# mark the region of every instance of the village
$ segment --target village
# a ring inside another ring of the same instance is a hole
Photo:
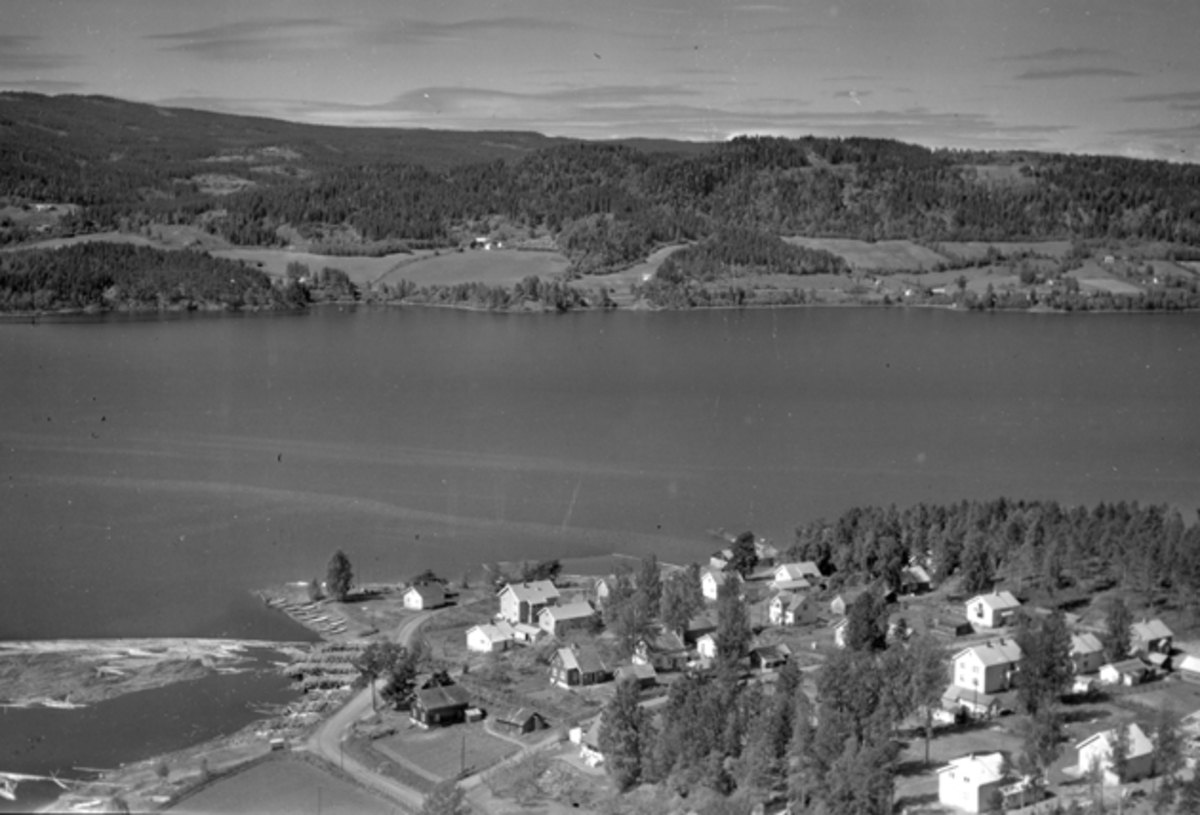
[[[364,602],[294,604],[289,610],[338,639],[313,649],[318,656],[287,668],[306,690],[348,689],[360,671],[355,662],[367,642],[358,635],[387,629],[405,615],[427,614],[418,643],[423,665],[404,692],[393,692],[371,719],[358,723],[350,748],[427,795],[439,782],[454,781],[487,800],[486,810],[565,795],[581,806],[603,797],[608,766],[601,735],[604,715],[622,685],[634,685],[647,716],[661,717],[674,682],[711,670],[719,659],[719,596],[735,594],[749,622],[750,638],[739,661],[739,682],[771,692],[785,668],[798,671],[805,694],[816,696],[815,674],[833,654],[847,647],[856,603],[885,609],[888,644],[926,635],[940,643],[944,684],[938,703],[929,710],[932,763],[921,761],[920,715],[906,721],[895,787],[896,804],[908,812],[986,812],[1107,800],[1136,802],[1163,780],[1155,718],[1165,709],[1175,714],[1181,738],[1181,761],[1171,774],[1193,767],[1200,748],[1200,647],[1179,641],[1161,618],[1131,620],[1125,654],[1107,657],[1105,619],[1086,597],[1068,593],[1054,604],[1028,604],[1002,588],[963,599],[934,583],[925,567],[913,564],[902,569],[895,591],[872,585],[849,585],[810,562],[787,562],[768,540],[753,540],[753,568],[739,570],[733,540],[703,563],[684,567],[625,558],[610,575],[562,575],[558,562],[494,569],[488,582],[465,588],[429,575],[403,586],[375,587]],[[1067,731],[1061,754],[1040,780],[1016,770],[1022,740],[1013,725],[1025,656],[1015,635],[1021,615],[1042,619],[1057,613],[1069,624],[1071,683],[1063,697]],[[662,584],[689,585],[694,595],[683,622],[664,600],[656,616],[632,624],[612,611],[649,573],[656,569]],[[325,706],[318,702],[297,707],[311,715]],[[764,811],[781,811],[784,801],[777,796]]]

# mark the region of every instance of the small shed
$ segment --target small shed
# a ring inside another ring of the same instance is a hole
[[[1103,684],[1132,686],[1140,684],[1146,679],[1148,672],[1147,666],[1139,659],[1134,658],[1102,666],[1099,673],[1100,679]]]
[[[509,732],[519,734],[526,734],[547,728],[548,724],[543,716],[533,708],[522,707],[503,710],[493,715],[492,720],[501,728]]]
[[[436,608],[446,603],[445,587],[438,583],[421,583],[408,587],[402,596],[404,607],[413,610],[422,610]]]
[[[616,675],[617,681],[635,681],[641,689],[654,687],[657,683],[657,672],[653,665],[633,663],[621,666],[617,669]]]
[[[751,667],[762,670],[777,670],[785,665],[789,660],[791,656],[790,648],[785,644],[762,645],[751,649],[749,655]]]
[[[467,709],[470,705],[470,696],[466,689],[456,684],[426,687],[415,692],[410,711],[411,719],[421,727],[443,726],[465,721]]]

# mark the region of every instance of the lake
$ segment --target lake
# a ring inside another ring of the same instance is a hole
[[[255,586],[321,576],[334,549],[345,549],[361,581],[398,580],[429,567],[454,580],[495,560],[593,556],[617,550],[681,561],[703,558],[715,546],[709,528],[751,529],[787,545],[795,524],[862,504],[946,502],[967,498],[1051,498],[1071,504],[1121,499],[1177,504],[1193,519],[1200,483],[1200,376],[1200,316],[984,314],[928,309],[811,309],[510,316],[434,309],[320,309],[305,314],[82,319],[0,324],[0,517],[4,518],[0,639],[138,636],[286,638],[294,629],[247,594]]]

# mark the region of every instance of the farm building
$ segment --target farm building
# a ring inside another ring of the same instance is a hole
[[[621,666],[617,669],[616,676],[617,681],[634,681],[642,689],[653,687],[657,684],[657,673],[653,665],[644,663],[633,663],[633,664]]]
[[[968,621],[974,625],[990,628],[1002,627],[1010,624],[1017,610],[1021,604],[1010,592],[1002,591],[1001,592],[977,596],[968,601],[966,605],[966,614]]]
[[[1134,658],[1114,663],[1104,664],[1099,671],[1100,680],[1103,684],[1132,686],[1140,684],[1146,680],[1148,673],[1148,668],[1140,659]]]
[[[791,657],[791,652],[786,644],[775,644],[755,647],[750,650],[749,655],[751,667],[762,670],[777,670],[785,665]]]
[[[404,607],[413,610],[422,610],[436,608],[446,603],[446,597],[444,587],[437,583],[423,583],[408,587],[402,596]]]
[[[511,623],[521,623],[536,624],[538,612],[548,606],[556,605],[560,595],[552,581],[532,581],[521,583],[509,583],[499,592],[500,608],[500,616]]]
[[[466,631],[466,642],[468,650],[481,653],[507,650],[516,639],[516,631],[508,622],[501,620],[493,624],[482,624],[474,626]]]
[[[1195,683],[1200,683],[1200,657],[1190,654],[1185,656],[1176,664],[1176,669],[1183,680]]]
[[[903,569],[900,574],[899,589],[901,594],[919,594],[927,592],[932,588],[932,580],[926,569],[918,564]]]
[[[544,729],[549,726],[541,714],[531,708],[522,707],[503,710],[493,715],[492,719],[498,726],[511,733],[520,734],[525,734]]]
[[[702,594],[707,600],[716,601],[719,587],[727,581],[732,580],[740,584],[742,580],[741,575],[734,571],[726,571],[707,567],[702,570],[701,583]]]
[[[1103,773],[1103,784],[1114,785],[1138,780],[1151,776],[1153,769],[1153,743],[1136,723],[1130,723],[1127,727],[1129,748],[1124,777],[1119,779],[1112,765],[1112,747],[1117,734],[1115,729],[1104,731],[1090,736],[1077,744],[1078,754],[1078,769],[1081,775],[1086,777],[1094,762],[1098,763]]]
[[[410,711],[410,716],[414,722],[423,727],[440,726],[465,721],[467,708],[471,705],[469,693],[459,685],[451,684],[423,688],[415,692]]]
[[[1145,620],[1131,625],[1131,639],[1132,649],[1135,654],[1158,654],[1169,655],[1172,647],[1173,633],[1160,619],[1155,618],[1151,620]]]
[[[788,592],[782,592],[771,599],[768,606],[768,618],[771,624],[786,626],[813,625],[820,620],[820,611],[816,603],[805,595]]]
[[[550,674],[553,683],[564,688],[587,686],[609,681],[613,676],[594,649],[581,649],[577,651],[574,647],[559,648],[551,659]]]
[[[595,617],[595,611],[589,602],[585,601],[557,606],[549,606],[540,610],[537,617],[538,626],[549,634],[555,636],[560,636],[568,631],[584,628],[591,624]]]

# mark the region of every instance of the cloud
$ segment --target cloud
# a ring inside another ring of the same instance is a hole
[[[442,44],[450,42],[475,40],[484,37],[508,33],[526,33],[531,31],[558,32],[583,30],[581,26],[569,22],[538,17],[506,16],[508,17],[478,18],[446,23],[423,20],[405,19],[375,22],[367,29],[355,36],[361,42],[378,45],[421,44]]]
[[[146,39],[174,43],[164,46],[163,50],[190,53],[206,59],[222,61],[237,61],[258,60],[284,54],[309,53],[315,49],[331,47],[330,35],[344,29],[343,24],[330,18],[259,18],[182,32],[148,35]]]
[[[0,35],[0,71],[13,71],[32,72],[56,70],[76,64],[79,60],[71,55],[52,53],[38,53],[29,51],[40,41],[39,37],[20,35]]]
[[[1104,77],[1111,78],[1140,76],[1137,73],[1121,69],[1097,67],[1081,67],[1075,68],[1035,70],[1027,71],[1017,76],[1016,79],[1025,80],[1050,80],[1089,77]]]
[[[1107,56],[1113,54],[1111,50],[1091,47],[1058,47],[1047,50],[1024,54],[1001,57],[995,58],[1000,61],[1059,61],[1075,59],[1081,57]]]
[[[1185,112],[1195,112],[1200,111],[1200,91],[1184,91],[1169,93],[1134,95],[1123,97],[1120,101],[1134,103],[1166,103],[1169,110]]]

